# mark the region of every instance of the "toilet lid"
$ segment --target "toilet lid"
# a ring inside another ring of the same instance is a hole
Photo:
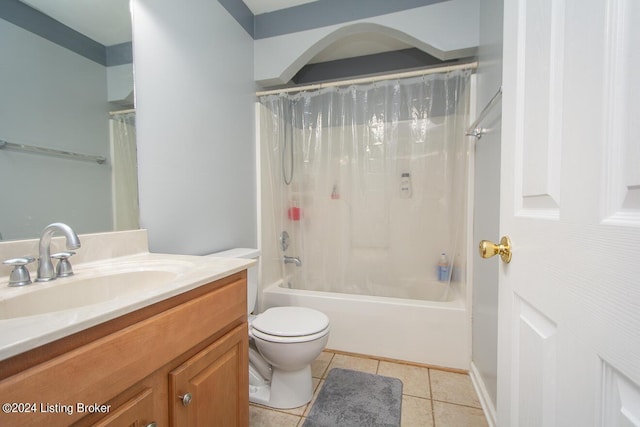
[[[252,323],[252,328],[263,333],[271,335],[286,337],[302,336],[314,334],[324,330],[329,326],[329,320],[327,316],[319,311],[304,307],[274,307],[267,310],[256,317]]]

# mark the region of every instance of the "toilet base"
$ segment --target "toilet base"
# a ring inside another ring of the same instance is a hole
[[[301,369],[294,371],[284,371],[274,367],[270,384],[249,385],[249,398],[250,402],[257,403],[266,406],[281,409],[289,409],[298,407],[306,404],[312,400],[313,391],[311,369],[310,364]]]

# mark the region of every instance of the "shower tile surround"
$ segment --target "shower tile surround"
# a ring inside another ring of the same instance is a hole
[[[470,379],[466,374],[436,369],[402,362],[376,359],[367,356],[338,353],[326,350],[312,363],[312,369],[314,392],[314,400],[307,405],[289,410],[277,410],[254,404],[250,404],[250,427],[301,427],[330,369],[337,367],[398,378],[403,382],[401,427],[451,427],[455,426],[476,427],[484,427],[488,425]]]

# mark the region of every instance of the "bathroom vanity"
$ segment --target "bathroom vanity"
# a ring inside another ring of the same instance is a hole
[[[11,291],[0,290],[0,400],[3,406],[0,418],[1,426],[89,426],[194,426],[201,425],[248,426],[248,342],[246,307],[246,268],[252,261],[141,253],[78,268],[78,284],[85,286],[98,265],[138,265],[136,272],[173,263],[192,266],[156,289],[147,285],[139,293],[128,295],[125,302],[119,299],[50,313],[2,313],[3,302],[14,300],[20,302]],[[27,286],[49,286],[53,289],[65,289],[52,284]],[[30,331],[31,335],[20,341],[17,337]],[[44,288],[26,292],[43,292]]]

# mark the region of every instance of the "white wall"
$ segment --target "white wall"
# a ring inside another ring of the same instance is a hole
[[[106,68],[0,18],[0,57],[2,61],[0,76],[0,139],[12,142],[109,157],[109,137]],[[108,162],[102,165],[96,163],[6,150],[1,150],[0,155],[0,196],[2,211],[0,215],[0,232],[5,240],[37,237],[47,224],[58,221],[68,223],[78,234],[111,230],[111,204],[110,167]]]
[[[497,257],[486,260],[480,258],[478,251],[474,251],[473,268],[473,304],[472,355],[473,363],[490,404],[495,408],[497,379],[498,269]],[[475,159],[474,237],[473,245],[477,246],[480,240],[485,239],[495,241],[499,241],[500,143],[500,103],[488,117],[482,127],[490,127],[491,131],[485,134],[476,142]],[[480,45],[478,54],[479,62],[477,92],[477,113],[481,111],[502,85],[502,0],[484,0],[480,13]]]
[[[266,87],[287,83],[310,59],[330,44],[343,37],[357,33],[379,31],[415,46],[440,59],[445,60],[474,55],[478,44],[479,0],[453,0],[350,22],[256,40],[255,43],[255,81]]]
[[[254,116],[253,40],[216,0],[192,0],[187,4],[170,0],[133,0],[134,69],[136,84],[136,96],[141,226],[148,229],[151,250],[157,252],[203,254],[232,247],[256,245]]]

